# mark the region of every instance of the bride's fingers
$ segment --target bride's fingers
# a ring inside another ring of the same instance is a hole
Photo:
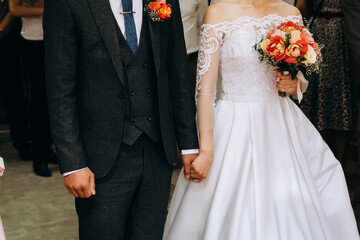
[[[197,179],[201,179],[202,178],[201,175],[200,175],[197,173],[193,173],[192,175],[191,173],[191,178]]]

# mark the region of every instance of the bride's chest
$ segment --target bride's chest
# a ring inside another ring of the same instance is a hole
[[[230,34],[225,36],[221,48],[221,58],[234,58],[249,59],[258,59],[258,55],[254,47],[257,42],[259,42],[264,34],[261,32],[244,28],[239,28]]]

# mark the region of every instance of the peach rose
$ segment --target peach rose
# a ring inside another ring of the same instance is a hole
[[[284,59],[285,57],[285,47],[284,42],[281,37],[277,36],[270,39],[270,42],[266,48],[266,51],[267,55],[273,58],[278,62]]]
[[[300,40],[295,43],[290,45],[286,50],[286,56],[284,60],[285,62],[289,63],[293,63],[297,62],[297,58],[300,57],[304,57],[308,50],[308,48],[309,46],[304,42]]]
[[[260,45],[261,45],[262,50],[266,53],[267,53],[267,49],[266,51],[268,45],[270,44],[270,39],[266,39],[262,41]]]
[[[172,15],[172,10],[169,5],[165,4],[161,5],[161,8],[157,10],[157,13],[160,19],[164,20],[166,19],[170,19],[171,13]]]
[[[278,29],[276,29],[274,33],[273,32],[270,38],[273,37],[279,36],[280,37],[281,37],[284,41],[286,37],[285,32],[282,31]]]
[[[286,53],[285,53],[288,57],[292,57],[296,58],[301,56],[301,52],[302,46],[297,44],[292,44],[286,49]]]
[[[293,44],[298,41],[301,40],[301,34],[302,34],[299,30],[295,30],[291,32],[290,44]]]
[[[152,10],[158,10],[161,6],[156,2],[151,2],[149,5],[149,9]]]

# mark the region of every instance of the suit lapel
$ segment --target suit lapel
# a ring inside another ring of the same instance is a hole
[[[152,21],[146,12],[145,11],[144,17],[147,19],[148,23],[151,41],[153,53],[154,60],[156,71],[157,76],[159,75],[160,71],[160,54],[161,47],[160,24],[162,23],[154,22]],[[143,3],[146,4],[146,2]]]
[[[112,10],[110,4],[109,0],[88,0],[90,7],[98,29],[101,35],[113,63],[115,69],[119,78],[124,86],[122,63],[120,55],[120,51],[117,33],[116,32],[116,22],[114,19]]]

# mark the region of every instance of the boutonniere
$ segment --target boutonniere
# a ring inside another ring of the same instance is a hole
[[[172,10],[171,5],[166,3],[166,0],[158,0],[154,1],[150,0],[147,0],[144,8],[145,10],[148,14],[152,21],[157,22],[159,22],[170,19],[172,12]]]

